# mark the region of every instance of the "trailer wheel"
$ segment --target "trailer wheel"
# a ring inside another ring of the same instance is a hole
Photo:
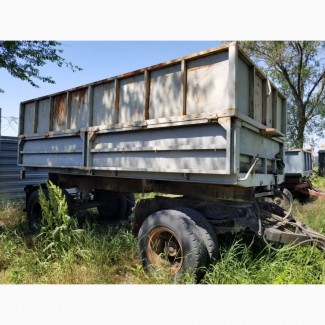
[[[134,193],[132,193],[126,196],[127,204],[126,215],[124,216],[128,217],[132,214],[133,210],[132,210],[135,205],[135,198]]]
[[[39,232],[41,227],[42,213],[41,205],[40,205],[38,189],[35,189],[31,194],[28,200],[27,207],[27,221],[29,230],[34,233],[38,233]],[[43,189],[43,191],[46,197],[48,197],[48,191],[47,189]]]
[[[184,207],[179,207],[175,209],[183,213],[185,217],[189,219],[197,229],[198,235],[200,239],[204,244],[208,252],[209,258],[207,265],[214,262],[218,259],[219,252],[218,247],[218,240],[215,232],[211,225],[202,214],[195,210],[190,208]]]
[[[95,200],[101,202],[101,205],[97,207],[97,210],[101,218],[102,218],[108,221],[113,222],[123,219],[127,216],[128,202],[126,197],[120,193],[113,193],[109,191],[101,190],[95,190]]]
[[[175,276],[190,270],[194,271],[198,277],[200,274],[200,267],[205,266],[207,259],[207,251],[204,245],[197,235],[196,229],[188,219],[184,217],[184,213],[176,210],[162,210],[152,214],[147,217],[140,228],[138,236],[138,243],[139,257],[147,271],[159,270],[163,270],[170,275]]]
[[[275,195],[272,200],[273,202],[285,210],[289,210],[289,208],[293,201],[293,197],[290,191],[285,188],[281,191],[274,191]]]

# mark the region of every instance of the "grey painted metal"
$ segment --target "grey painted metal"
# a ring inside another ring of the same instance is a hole
[[[292,175],[298,175],[302,177],[309,176],[312,174],[313,170],[312,153],[309,151],[302,149],[294,149],[290,150],[286,150],[285,153],[285,174],[289,176]]]
[[[16,201],[23,200],[25,195],[24,190],[25,185],[37,185],[46,182],[47,178],[47,173],[41,172],[37,170],[33,172],[34,171],[29,171],[25,173],[26,179],[20,179],[20,174],[22,167],[17,166],[17,155],[18,141],[17,137],[12,137],[2,136],[0,139],[0,205],[9,201]]]
[[[33,168],[45,169],[49,171],[60,170],[65,173],[76,173],[146,179],[198,182],[244,186],[270,186],[274,184],[274,174],[278,173],[278,183],[282,182],[285,173],[276,169],[276,156],[283,158],[283,143],[286,130],[286,99],[245,54],[235,42],[227,45],[188,56],[55,94],[21,103],[19,143],[19,164],[26,169]],[[240,181],[246,174],[258,154],[260,158],[248,179]]]
[[[319,150],[318,153],[318,158],[319,172],[319,176],[325,177],[325,150]]]

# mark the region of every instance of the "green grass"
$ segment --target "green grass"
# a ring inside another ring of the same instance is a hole
[[[75,243],[67,250],[57,250],[58,254],[50,258],[44,252],[44,243],[40,238],[28,232],[24,213],[20,204],[8,204],[0,209],[0,283],[47,284],[163,284],[176,283],[166,275],[160,272],[153,274],[147,274],[144,270],[138,259],[136,240],[131,231],[131,219],[118,226],[111,226],[100,221],[95,209],[88,211],[81,212],[77,215],[78,227],[83,230]],[[325,284],[325,253],[313,246],[298,247],[288,251],[275,252],[266,247],[261,241],[248,237],[230,237],[222,236],[220,240],[220,259],[216,264],[209,267],[201,283],[214,284]],[[317,231],[325,233],[325,200],[318,199],[315,201],[304,205],[294,202],[294,215]],[[189,273],[181,278],[180,283],[189,284],[196,283],[193,275]]]
[[[318,175],[318,167],[314,168],[314,172],[312,176],[310,178],[312,185],[324,191],[325,191],[325,177],[322,177]]]
[[[325,270],[324,253],[312,246],[299,247],[295,249],[281,252],[274,252],[267,248],[260,250],[253,249],[252,244],[236,239],[231,246],[222,246],[221,253],[221,260],[210,268],[202,282],[209,284],[307,284],[314,284],[325,283]]]

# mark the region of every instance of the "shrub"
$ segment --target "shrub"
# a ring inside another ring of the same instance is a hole
[[[40,187],[39,192],[40,203],[42,210],[42,216],[40,233],[38,237],[41,243],[45,248],[43,249],[46,259],[54,258],[68,253],[75,246],[79,247],[82,230],[78,229],[78,225],[77,221],[68,215],[68,207],[66,199],[61,190],[61,189],[50,181],[47,183],[48,193],[48,197]]]

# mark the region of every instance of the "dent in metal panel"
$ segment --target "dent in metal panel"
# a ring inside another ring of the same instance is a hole
[[[262,79],[256,75],[255,77],[254,94],[254,120],[260,123],[262,123],[262,108],[263,94]]]
[[[236,97],[237,109],[242,113],[247,116],[249,116],[249,99],[250,71],[248,65],[240,58],[238,58],[238,69],[237,73],[236,90]]]
[[[44,99],[46,100],[41,100],[39,101],[38,118],[38,128],[37,132],[40,133],[42,133],[49,132],[50,128],[49,129],[50,115],[50,100],[48,99]]]
[[[35,110],[35,102],[33,102],[25,105],[24,110],[24,134],[30,134],[34,133],[33,127],[34,128]]]
[[[228,82],[227,78],[229,70],[228,59],[228,52],[225,51],[205,57],[193,60],[187,62],[187,93],[186,114],[204,113],[211,113],[221,111],[228,108]]]
[[[82,89],[72,92],[71,95],[71,123],[70,125],[71,129],[79,129],[88,126],[89,110],[87,89],[85,88],[86,89]]]
[[[119,102],[119,118],[118,122],[121,123],[140,121],[144,120],[145,106],[145,91],[144,74],[140,74],[130,78],[123,79],[120,81]]]
[[[61,94],[54,97],[53,98],[53,115],[54,113],[53,120],[53,129],[54,131],[67,129],[67,111],[66,98],[66,94]]]
[[[100,85],[94,87],[93,104],[93,120],[92,125],[95,126],[108,125],[116,123],[116,117],[117,113],[114,108],[115,93],[114,92],[114,82],[111,82]]]
[[[149,116],[150,119],[153,119],[165,117],[177,116],[181,115],[182,109],[182,89],[181,64],[173,66],[151,72],[150,83],[150,93]]]

